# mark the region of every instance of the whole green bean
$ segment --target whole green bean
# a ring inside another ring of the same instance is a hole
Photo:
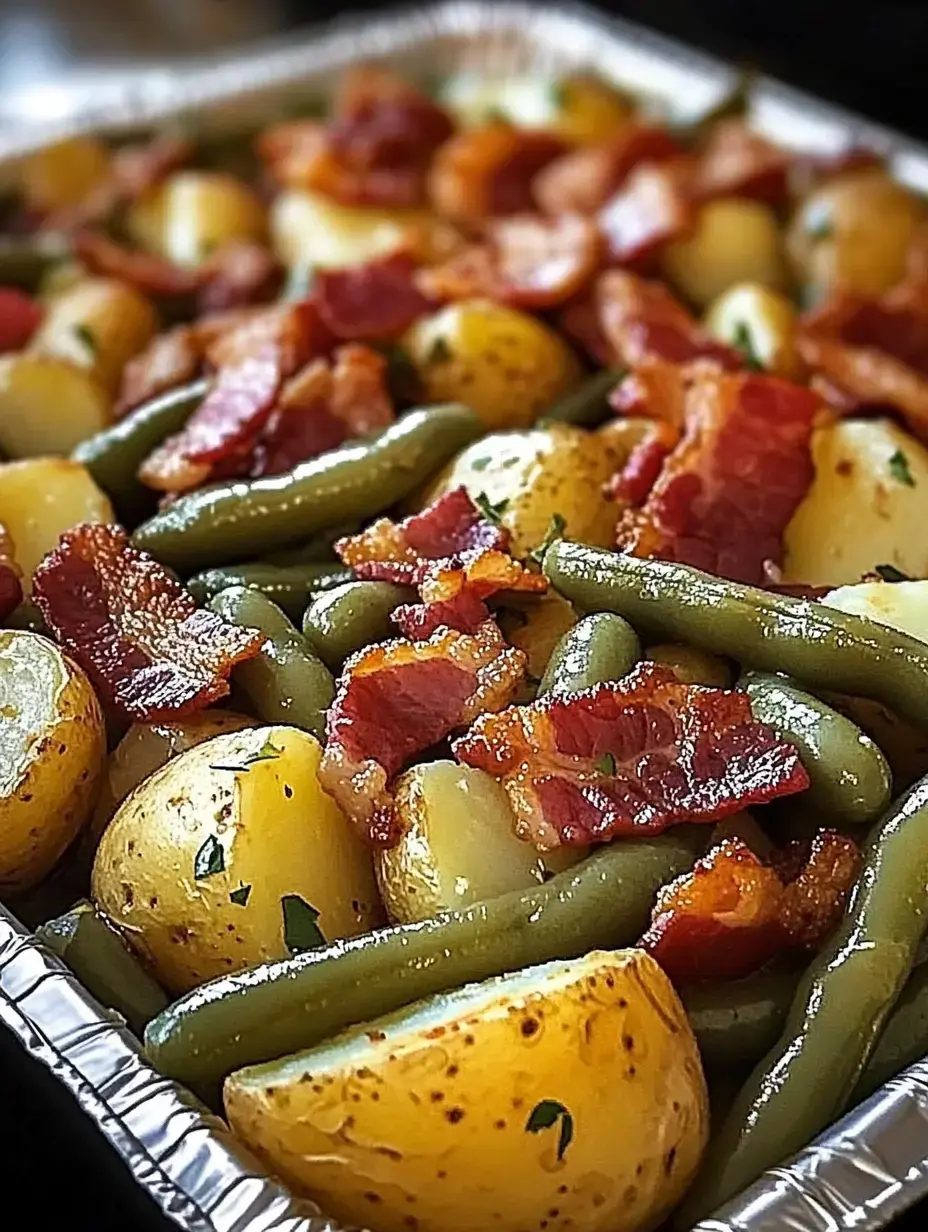
[[[890,627],[819,604],[719,579],[690,567],[558,541],[546,551],[543,570],[555,588],[584,611],[613,611],[625,617],[640,634],[653,633],[663,640],[679,641],[735,658],[748,667],[787,674],[812,687],[856,694],[879,700],[923,728],[928,728],[928,645]]]
[[[570,694],[603,682],[619,680],[628,673],[641,657],[641,645],[637,636],[626,620],[612,613],[596,613],[584,617],[562,635],[550,656],[537,696]]]
[[[414,600],[415,592],[408,588],[378,581],[352,581],[312,597],[303,619],[303,633],[312,648],[332,671],[338,671],[349,655],[369,644],[398,634],[389,617],[397,606]]]
[[[310,600],[316,593],[345,583],[353,577],[352,571],[332,562],[289,566],[272,565],[261,562],[249,562],[244,564],[207,570],[188,579],[186,586],[200,604],[205,604],[214,596],[231,587],[242,587],[261,594],[276,604],[294,621],[298,621]]]
[[[624,377],[626,369],[615,367],[600,370],[588,378],[576,389],[565,395],[551,406],[542,417],[542,421],[563,422],[586,426],[597,426],[609,416],[608,396]]]
[[[164,563],[184,571],[258,555],[297,542],[335,523],[376,514],[403,499],[426,481],[458,451],[482,434],[483,424],[466,406],[453,404],[408,412],[374,441],[346,444],[298,466],[291,472],[250,482],[240,481],[210,487],[185,495],[136,529],[133,542]]]
[[[132,523],[150,513],[155,503],[155,494],[141,483],[137,476],[139,467],[152,450],[171,434],[179,430],[200,404],[209,388],[210,381],[203,379],[167,392],[143,404],[109,427],[80,443],[72,453],[72,459],[83,464],[89,471],[96,482],[112,499],[121,520]]]
[[[714,1073],[754,1065],[772,1046],[780,1036],[801,972],[762,972],[736,981],[696,986],[682,992],[681,997],[699,1046],[705,1069]]]
[[[678,1226],[687,1229],[770,1168],[807,1144],[842,1112],[864,1070],[881,1031],[910,974],[928,919],[928,781],[925,777],[900,799],[870,834],[860,874],[843,921],[803,975],[778,1042],[755,1068],[709,1147],[697,1183],[683,1206]]]
[[[847,718],[781,676],[749,671],[737,685],[749,695],[754,716],[796,747],[811,782],[804,801],[831,819],[844,824],[871,824],[880,817],[889,805],[892,792],[892,776],[886,759],[877,745]]]
[[[656,889],[691,866],[705,838],[698,827],[680,826],[662,836],[610,845],[544,884],[422,922],[383,929],[213,981],[183,997],[147,1027],[145,1044],[149,1057],[163,1073],[186,1082],[211,1083],[242,1066],[271,1059],[308,1047],[352,1024],[369,1020],[437,992],[553,959],[576,957],[596,948],[619,947],[633,942],[646,926]]]
[[[140,1035],[146,1024],[167,1006],[169,998],[149,974],[144,970],[118,934],[88,902],[82,902],[63,915],[37,928],[37,936],[68,965],[81,982],[101,1004],[120,1013],[133,1031]]]
[[[322,742],[325,738],[326,712],[334,697],[334,680],[325,665],[311,652],[305,640],[280,609],[260,592],[242,587],[232,587],[212,597],[207,606],[230,623],[260,630],[268,639],[256,657],[239,664],[233,670],[233,682],[247,697],[254,716],[269,724],[290,724],[309,732]]]
[[[928,1055],[928,965],[923,964],[915,969],[907,982],[883,1031],[878,1040],[864,1072],[853,1092],[849,1105],[853,1106],[861,1102],[899,1072]]]

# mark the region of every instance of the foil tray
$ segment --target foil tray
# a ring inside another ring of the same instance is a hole
[[[455,0],[427,9],[343,20],[249,51],[94,76],[93,82],[74,80],[54,92],[0,104],[0,160],[71,133],[132,128],[191,111],[220,127],[259,117],[308,90],[325,90],[352,61],[382,59],[413,72],[483,71],[498,74],[589,66],[677,118],[703,113],[725,97],[739,77],[735,68],[634,26],[585,9]],[[138,1043],[10,913],[0,906],[0,1021],[73,1095],[168,1218],[187,1232],[338,1232],[313,1204],[293,1198],[233,1137],[226,1126],[185,1090],[160,1076],[145,1062]],[[926,1059],[893,1080],[785,1165],[772,1170],[698,1227],[698,1232],[869,1232],[884,1227],[910,1205],[928,1195],[928,1065]],[[824,154],[862,143],[884,153],[898,179],[928,192],[928,151],[900,135],[768,79],[759,77],[750,85],[749,114],[755,127],[787,145]]]

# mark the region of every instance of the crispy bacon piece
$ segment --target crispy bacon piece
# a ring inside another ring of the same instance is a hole
[[[426,603],[400,605],[391,613],[391,618],[404,637],[414,642],[426,640],[437,630],[443,627],[465,633],[474,634],[491,615],[483,600],[465,587],[449,598]]]
[[[694,372],[705,366],[715,367],[713,360],[696,360],[681,364],[659,359],[648,358],[643,360],[627,374],[611,393],[608,400],[611,407],[619,416],[647,417],[677,429],[677,439],[683,424],[686,388]],[[664,441],[669,447],[676,443],[672,435],[665,435]]]
[[[642,509],[625,513],[617,531],[618,546],[634,555],[679,561],[736,581],[762,585],[767,561],[779,562],[782,551],[782,533],[814,476],[808,447],[813,424],[822,404],[814,393],[779,378],[750,374],[726,374],[704,369],[695,374],[685,393],[685,430],[678,446],[671,452]]]
[[[25,347],[40,324],[43,314],[42,308],[31,296],[14,287],[0,287],[0,353],[19,350]]]
[[[805,789],[809,780],[793,746],[779,739],[770,728],[754,720],[745,693],[681,684],[671,669],[643,662],[624,680],[483,716],[452,746],[459,761],[486,771],[502,782],[516,815],[519,833],[541,849],[606,841],[616,837],[657,833],[680,822],[713,822],[746,807]]]
[[[692,198],[702,200],[722,196],[748,197],[775,205],[783,204],[789,198],[789,174],[793,156],[751,129],[742,118],[732,118],[718,121],[710,127],[707,139],[699,153],[690,190]]]
[[[694,217],[688,186],[691,169],[688,159],[678,159],[659,165],[641,164],[630,174],[621,188],[598,212],[598,222],[605,241],[608,258],[614,263],[643,266],[668,242],[681,236],[691,227]]]
[[[622,185],[633,170],[641,163],[657,164],[675,157],[681,153],[680,147],[666,130],[643,124],[631,123],[623,127],[619,135],[606,144],[572,150],[556,159],[540,171],[533,181],[533,193],[540,208],[547,214],[556,215],[566,213],[595,214]]]
[[[414,643],[402,640],[372,645],[352,656],[345,665],[327,721],[327,742],[318,779],[354,824],[363,839],[375,846],[393,846],[401,835],[389,789],[390,780],[413,757],[470,723],[478,714],[497,710],[508,703],[524,677],[525,657],[522,651],[506,645],[495,623],[486,620],[474,636],[442,628],[425,640]]]
[[[577,296],[562,309],[558,316],[559,326],[567,336],[598,365],[606,367],[615,362],[611,349],[602,331],[597,303],[593,292],[588,290]]]
[[[201,284],[197,302],[198,313],[219,312],[268,301],[279,291],[283,277],[283,267],[280,261],[265,245],[251,241],[236,241],[223,246],[200,267]]]
[[[145,294],[157,297],[194,296],[199,288],[203,279],[198,271],[179,267],[164,258],[119,244],[101,233],[87,229],[77,229],[72,236],[72,244],[75,256],[91,273],[116,278],[129,283]]]
[[[658,431],[648,436],[633,448],[621,470],[614,476],[609,486],[610,495],[616,500],[633,508],[640,508],[645,502],[660,474],[667,457],[676,442],[672,439],[668,441],[664,432]],[[672,437],[676,436],[675,430],[670,428]],[[661,429],[671,425],[660,425]]]
[[[201,349],[197,342],[195,329],[182,325],[167,332],[157,335],[143,351],[129,361],[123,370],[120,392],[113,413],[120,418],[142,403],[158,395],[195,379],[201,367]]]
[[[537,172],[566,150],[566,143],[551,133],[539,130],[520,129],[510,125],[497,123],[463,131],[442,146],[434,158],[428,181],[430,198],[437,212],[456,221],[475,223],[493,216],[526,213],[533,211],[532,185]]]
[[[187,714],[213,704],[229,692],[228,677],[234,665],[255,656],[265,640],[259,631],[231,626],[211,612],[198,608],[194,599],[171,574],[147,554],[132,548],[122,527],[84,523],[62,535],[58,547],[46,556],[34,574],[33,594],[47,624],[63,648],[86,671],[100,696],[128,720],[151,722]]]
[[[537,310],[558,306],[580,291],[593,276],[599,264],[600,237],[592,222],[577,215],[565,215],[549,221],[533,216],[517,216],[492,222],[487,227],[488,242],[471,246],[445,264],[421,271],[418,284],[430,298],[443,301],[484,297],[514,306]]]
[[[314,286],[314,296],[322,321],[335,337],[348,340],[386,340],[398,337],[418,318],[428,312],[430,305],[416,285],[414,261],[406,253],[396,253],[370,261],[363,265],[339,270],[323,270],[317,274]]]
[[[859,867],[859,852],[853,840],[832,831],[820,831],[811,844],[787,852],[789,867],[777,868],[763,863],[741,839],[725,839],[686,873],[659,891],[650,926],[640,942],[677,985],[741,978],[757,970],[785,949],[818,947],[838,923]]]
[[[189,165],[194,159],[196,151],[192,141],[179,135],[161,134],[146,142],[127,144],[116,150],[112,157],[111,170],[120,201],[135,201],[162,182],[168,175]]]
[[[11,612],[22,602],[23,596],[21,580],[21,571],[15,560],[14,547],[9,533],[4,526],[0,523],[0,619],[4,619]]]

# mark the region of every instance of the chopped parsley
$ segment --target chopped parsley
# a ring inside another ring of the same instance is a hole
[[[569,90],[566,84],[562,82],[552,82],[549,88],[549,95],[552,106],[558,111],[562,111],[567,106]]]
[[[889,468],[892,475],[899,483],[911,487],[916,486],[910,470],[909,463],[907,457],[901,450],[897,449],[889,459]]]
[[[607,751],[596,761],[595,766],[598,772],[605,775],[615,775],[617,771],[617,764],[615,756],[610,752]]]
[[[83,322],[78,322],[73,327],[73,331],[75,336],[84,348],[89,352],[92,357],[96,357],[98,352],[97,341],[92,331]]]
[[[377,348],[387,361],[387,381],[390,391],[397,400],[404,403],[413,403],[419,399],[422,391],[420,378],[408,351],[399,343],[386,343]]]
[[[812,218],[805,228],[806,234],[810,239],[817,243],[834,237],[834,226],[831,218],[824,214]]]
[[[746,368],[755,371],[764,371],[764,366],[755,348],[751,332],[746,322],[739,321],[734,332],[733,345],[744,354]]]
[[[538,1103],[531,1112],[526,1123],[525,1131],[534,1134],[554,1126],[560,1121],[560,1129],[557,1147],[557,1160],[561,1161],[574,1135],[574,1125],[572,1115],[564,1105],[556,1100],[546,1099]]]
[[[483,456],[476,459],[471,463],[472,470],[479,473],[483,472],[491,462],[492,458],[489,456]]]
[[[509,500],[505,498],[494,504],[490,502],[485,492],[480,492],[474,499],[474,503],[486,519],[498,526],[509,505]]]
[[[288,894],[281,897],[284,942],[291,955],[303,951],[312,949],[326,944],[326,940],[318,924],[319,912],[298,894]]]
[[[911,577],[891,564],[877,564],[874,571],[883,581],[890,583],[897,583],[911,581]]]
[[[566,520],[559,512],[555,512],[551,517],[548,527],[542,540],[530,553],[530,558],[541,566],[546,551],[554,542],[562,538],[567,525]]]
[[[485,109],[483,114],[484,122],[488,124],[497,124],[510,125],[510,120],[509,115],[502,108],[494,106],[490,106]]]
[[[273,744],[270,738],[267,738],[264,744],[256,753],[246,755],[240,763],[226,764],[211,764],[209,769],[236,772],[248,771],[252,765],[264,761],[273,760],[280,756],[282,750]]]
[[[225,855],[224,850],[216,835],[210,835],[203,843],[197,852],[194,861],[194,876],[196,880],[201,880],[222,872],[225,868]]]
[[[443,337],[439,335],[433,342],[430,347],[426,360],[427,364],[443,363],[453,358],[453,353],[447,340]]]
[[[252,889],[251,884],[242,884],[235,890],[230,892],[229,898],[234,905],[246,906]]]

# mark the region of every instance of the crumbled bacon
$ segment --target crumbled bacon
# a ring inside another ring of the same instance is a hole
[[[559,326],[567,336],[599,366],[608,366],[616,362],[602,329],[599,314],[594,294],[588,290],[577,296],[562,309],[558,317]]]
[[[196,151],[193,143],[188,139],[179,135],[161,134],[148,141],[124,145],[114,152],[111,164],[111,176],[117,187],[117,193],[119,201],[135,201],[157,186],[170,174],[187,166],[193,161]]]
[[[279,260],[265,245],[251,241],[236,241],[223,246],[199,268],[201,281],[197,303],[198,313],[219,312],[268,301],[280,290],[284,270]]]
[[[612,262],[640,266],[648,262],[666,243],[681,236],[691,227],[694,217],[691,201],[686,188],[690,172],[689,162],[683,158],[659,165],[641,164],[629,176],[621,188],[598,212],[598,222],[605,241],[608,257]]]
[[[487,242],[471,246],[443,265],[424,270],[419,274],[419,285],[430,298],[443,301],[484,297],[514,306],[537,310],[559,306],[580,291],[593,276],[599,263],[600,241],[598,232],[590,221],[577,215],[565,215],[549,221],[535,216],[516,216],[491,222],[486,226]]]
[[[21,580],[21,571],[15,560],[14,547],[10,535],[4,526],[0,523],[0,619],[3,619],[21,603],[23,596]]]
[[[541,849],[606,841],[624,835],[653,834],[685,821],[711,822],[748,806],[805,789],[809,781],[794,747],[754,720],[745,693],[681,684],[671,669],[644,662],[621,681],[508,709],[498,715],[484,715],[453,746],[458,759],[502,781],[517,819],[519,833]]]
[[[85,523],[61,535],[58,547],[46,556],[35,572],[32,592],[48,626],[66,652],[86,671],[100,696],[126,718],[140,722],[151,722],[187,714],[213,704],[229,692],[228,677],[235,664],[256,656],[265,639],[259,631],[227,625],[220,617],[202,608],[169,572],[145,553],[132,548],[122,527]]]
[[[25,292],[13,287],[0,287],[0,353],[21,350],[26,346],[42,320],[43,312],[39,304]]]
[[[400,830],[389,788],[390,781],[410,759],[471,722],[477,715],[506,706],[524,677],[525,657],[521,651],[506,645],[495,623],[487,620],[473,636],[445,628],[416,643],[400,640],[372,645],[352,656],[344,667],[327,721],[327,742],[319,776],[323,788],[332,795],[366,841],[376,846],[392,846],[399,840]]]
[[[436,154],[429,176],[429,191],[432,203],[439,214],[460,222],[479,222],[492,216],[526,213],[533,211],[532,184],[537,173],[566,149],[565,142],[546,131],[522,129],[505,124],[491,124],[461,132],[445,144]]]
[[[640,508],[645,502],[660,474],[666,459],[675,442],[666,440],[664,432],[658,431],[648,435],[633,448],[621,470],[614,476],[609,486],[610,495],[615,499],[633,508]],[[670,425],[659,425],[662,429]]]
[[[787,853],[793,868],[778,868],[763,863],[740,838],[724,840],[688,872],[660,890],[652,915],[651,925],[638,944],[656,959],[676,984],[737,979],[756,971],[785,949],[818,947],[838,923],[859,866],[859,853],[853,840],[832,831],[820,831],[808,848]]]
[[[626,512],[618,527],[618,546],[634,555],[679,561],[736,581],[761,585],[767,560],[778,562],[782,553],[782,533],[814,476],[808,444],[821,403],[814,393],[776,377],[749,374],[727,374],[704,369],[695,373],[685,392],[685,430],[678,446],[671,452],[642,509]]]
[[[747,197],[777,205],[783,204],[789,197],[789,173],[793,156],[750,129],[743,118],[733,118],[718,121],[711,126],[707,139],[699,153],[690,190],[693,198],[702,200],[722,196]]]
[[[156,336],[144,350],[128,362],[123,370],[119,396],[114,408],[114,416],[121,417],[144,402],[162,393],[193,380],[200,371],[201,353],[193,327],[183,325]]]
[[[404,637],[414,642],[426,640],[437,630],[443,627],[470,634],[476,633],[482,624],[489,619],[490,613],[484,601],[465,586],[451,597],[426,603],[400,605],[391,613],[391,618]]]
[[[595,214],[622,185],[631,172],[641,163],[657,164],[675,157],[680,153],[680,147],[666,130],[638,123],[630,123],[623,127],[619,135],[606,144],[572,150],[549,163],[535,178],[532,185],[535,198],[542,210],[551,216],[566,213]]]
[[[75,256],[91,273],[116,278],[129,283],[143,293],[156,297],[194,296],[201,285],[201,276],[197,270],[182,268],[157,255],[129,248],[116,242],[99,232],[79,228],[72,234],[72,244]]]
[[[372,260],[363,265],[337,270],[323,270],[318,273],[314,285],[314,296],[321,319],[335,337],[348,340],[385,340],[397,338],[417,319],[429,311],[429,303],[416,286],[414,261],[406,253],[397,253]]]

